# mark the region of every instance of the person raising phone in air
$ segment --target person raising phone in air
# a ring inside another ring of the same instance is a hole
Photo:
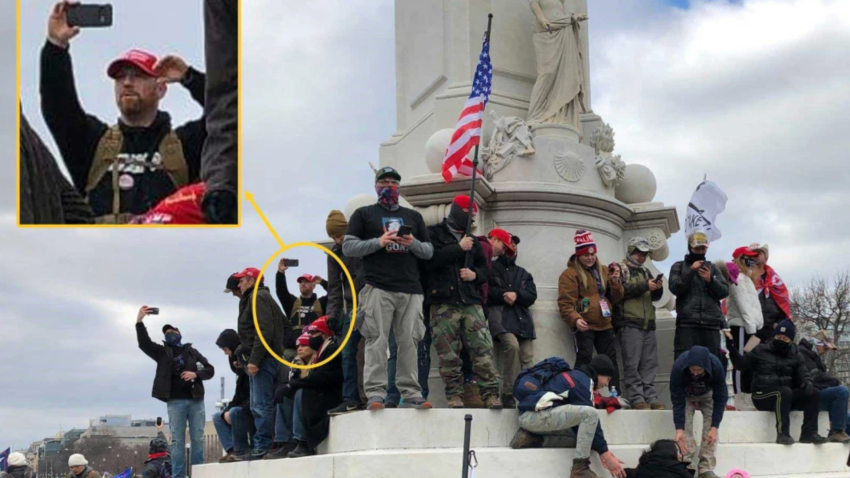
[[[54,5],[48,19],[47,39],[41,53],[40,93],[42,113],[77,190],[86,197],[99,223],[126,223],[135,215],[144,213],[181,187],[199,180],[201,155],[206,134],[205,117],[173,129],[169,114],[159,110],[159,105],[166,94],[169,83],[179,83],[186,88],[197,103],[203,106],[205,95],[205,75],[190,66],[178,56],[170,55],[159,59],[151,53],[136,49],[129,51],[111,63],[105,72],[114,82],[114,93],[119,115],[117,124],[110,126],[84,110],[77,95],[70,51],[70,41],[80,33],[80,27],[69,25],[67,14],[77,2],[63,1]]]
[[[688,237],[689,254],[681,261],[675,263],[671,268],[669,286],[672,293],[677,296],[676,305],[677,316],[674,343],[674,357],[678,358],[682,353],[697,345],[706,347],[712,355],[721,358],[721,330],[727,328],[720,302],[729,295],[729,288],[723,276],[715,265],[705,259],[709,246],[707,235],[701,231],[697,231]]]

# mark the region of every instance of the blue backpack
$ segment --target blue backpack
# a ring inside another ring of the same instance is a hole
[[[522,402],[527,397],[538,393],[542,390],[545,383],[552,378],[560,374],[571,370],[570,365],[563,359],[559,357],[550,357],[521,372],[518,376],[513,387],[513,395],[518,402]]]

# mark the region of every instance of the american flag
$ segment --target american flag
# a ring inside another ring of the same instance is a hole
[[[10,454],[10,448],[8,448],[4,451],[0,453],[0,471],[6,471],[8,466],[8,458]]]
[[[485,36],[470,95],[459,118],[450,144],[446,152],[442,167],[442,176],[448,184],[457,174],[472,176],[473,172],[473,163],[466,157],[472,148],[480,144],[482,123],[485,107],[489,99],[492,87],[493,68],[490,59],[489,48],[490,50],[489,38]]]

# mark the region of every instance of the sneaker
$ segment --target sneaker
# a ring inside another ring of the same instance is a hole
[[[245,458],[245,461],[251,461],[262,460],[268,454],[268,450],[255,450],[249,455]]]
[[[835,443],[844,443],[842,444],[850,443],[850,436],[844,431],[833,431],[829,433],[828,438],[829,441]]]
[[[640,402],[633,405],[632,409],[635,410],[650,410],[650,405],[644,402]]]
[[[297,445],[296,442],[287,442],[282,444],[276,448],[270,450],[264,458],[264,460],[272,460],[276,459],[287,458],[289,453],[295,449]]]
[[[517,408],[517,403],[514,397],[510,395],[504,395],[501,399],[502,404],[505,409],[513,409]]]
[[[513,449],[536,448],[542,448],[544,441],[543,437],[539,435],[533,434],[521,428],[519,428],[509,445]]]
[[[653,403],[650,405],[650,409],[653,410],[666,410],[666,408],[663,404],[659,403]]]
[[[796,443],[795,440],[789,435],[781,434],[777,436],[776,442],[777,444],[786,445],[792,445]]]
[[[385,408],[383,399],[379,397],[373,397],[368,400],[367,407],[368,411],[375,411],[382,410]]]
[[[333,417],[360,410],[360,406],[359,402],[355,402],[348,399],[345,399],[342,404],[328,411],[328,415]]]
[[[247,456],[251,456],[249,455],[253,452],[248,452],[244,453],[240,453],[242,454],[235,453],[229,456],[225,462],[223,463],[235,463],[245,461]]]
[[[233,455],[233,451],[231,450],[229,451],[227,451],[225,455],[221,457],[218,461],[218,463],[227,463],[229,458]]]
[[[288,458],[299,458],[307,456],[311,456],[316,454],[315,450],[310,449],[306,442],[299,441],[295,449],[288,454]]]
[[[805,437],[801,437],[800,442],[801,443],[819,445],[827,443],[830,440],[817,434],[813,434]]]
[[[461,397],[459,396],[454,396],[448,399],[448,408],[458,409],[461,408],[465,408],[464,403]]]
[[[496,395],[489,395],[484,401],[484,407],[488,409],[495,410],[499,410],[503,409],[503,405],[499,399]]]
[[[584,459],[574,459],[573,464],[571,469],[570,478],[600,478],[590,468],[590,460],[586,458]]]
[[[400,406],[400,408],[419,409],[432,409],[432,404],[423,398],[413,398],[415,399],[404,400]]]

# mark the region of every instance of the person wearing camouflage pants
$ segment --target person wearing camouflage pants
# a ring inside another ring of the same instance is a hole
[[[449,408],[462,408],[463,380],[461,352],[462,340],[466,342],[472,363],[473,373],[486,408],[501,409],[495,371],[491,362],[493,343],[482,307],[481,285],[489,281],[489,268],[481,244],[478,239],[466,233],[470,213],[474,217],[477,207],[468,196],[460,195],[454,199],[448,216],[442,223],[429,227],[429,236],[434,249],[433,257],[427,262],[428,280],[426,292],[431,308],[431,324],[433,343],[438,354],[440,362],[439,370],[446,387]]]

